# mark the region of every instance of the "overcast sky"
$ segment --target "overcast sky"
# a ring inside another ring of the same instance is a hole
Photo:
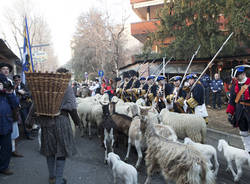
[[[83,12],[87,12],[90,8],[95,7],[103,11],[108,11],[113,19],[117,22],[121,22],[121,18],[124,14],[129,17],[127,23],[135,22],[139,21],[139,19],[132,10],[130,3],[130,0],[30,0],[35,7],[39,14],[44,15],[50,27],[52,35],[52,40],[55,52],[59,59],[59,63],[62,64],[66,63],[71,57],[70,45],[70,41],[74,32],[78,16]],[[7,40],[12,48],[14,43],[9,32],[4,29],[5,25],[3,15],[5,9],[12,6],[17,0],[0,0],[0,39],[2,36],[2,30],[4,30]],[[16,54],[20,57],[18,53]]]

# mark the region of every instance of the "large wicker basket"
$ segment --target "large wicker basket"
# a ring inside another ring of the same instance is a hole
[[[55,116],[59,115],[60,111],[60,106],[66,90],[68,86],[69,82],[71,78],[71,74],[67,73],[66,74],[56,73],[48,73],[35,72],[31,73],[26,73],[26,80],[27,82],[32,95],[35,107],[35,113],[38,115],[51,116]]]

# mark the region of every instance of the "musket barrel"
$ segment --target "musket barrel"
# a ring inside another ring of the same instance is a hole
[[[230,39],[234,32],[232,32],[224,42],[220,48],[214,56],[207,66],[203,71],[195,82],[192,86],[190,90],[191,91],[192,91],[196,84],[206,71],[209,67],[220,52],[224,46],[228,41]]]

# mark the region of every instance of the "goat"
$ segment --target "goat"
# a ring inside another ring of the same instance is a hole
[[[248,163],[249,168],[250,166],[250,157],[248,152],[244,150],[228,145],[228,144],[224,139],[220,139],[218,142],[218,151],[223,151],[224,153],[224,157],[226,158],[227,162],[227,172],[230,168],[230,170],[233,175],[235,183],[236,181],[237,183],[242,175],[242,167],[244,163]],[[232,162],[234,160],[236,165],[237,171],[237,175],[235,172],[232,166]]]
[[[215,184],[215,178],[213,174],[208,166],[207,161],[202,154],[192,147],[187,145],[185,145],[176,141],[172,141],[158,134],[150,121],[146,118],[147,110],[141,108],[141,132],[145,135],[147,144],[146,156],[145,158],[147,169],[147,178],[144,184],[149,184],[151,180],[151,176],[156,169],[160,168],[166,182],[172,180],[177,184]]]
[[[131,147],[131,144],[135,146],[137,152],[138,158],[135,167],[137,170],[139,167],[143,156],[142,153],[142,149],[145,148],[146,148],[146,142],[145,138],[140,129],[141,121],[139,118],[139,115],[132,120],[131,125],[129,129],[128,146],[127,153],[125,159],[126,160],[128,160],[129,155]],[[153,123],[154,127],[159,134],[163,136],[168,137],[171,139],[176,141],[177,139],[177,137],[174,131],[169,126]],[[154,122],[154,117],[149,117],[152,122]]]
[[[219,164],[218,162],[216,149],[212,146],[210,145],[197,143],[193,142],[190,138],[186,137],[184,140],[184,144],[193,146],[193,147],[199,151],[207,158],[208,162],[210,168],[214,167],[213,166],[210,160],[213,158],[214,158],[215,168],[215,172],[214,170],[215,177],[218,174]]]
[[[108,165],[111,165],[114,179],[114,184],[118,183],[117,182],[117,178],[119,178],[124,182],[122,183],[129,184],[137,184],[138,176],[136,169],[133,166],[122,161],[118,155],[112,152],[110,152],[107,159]]]

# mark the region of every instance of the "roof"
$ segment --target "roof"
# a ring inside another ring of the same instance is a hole
[[[15,61],[17,65],[21,65],[20,59],[11,51],[5,43],[4,40],[0,39],[0,60],[3,61],[8,62],[8,60],[15,60]]]

